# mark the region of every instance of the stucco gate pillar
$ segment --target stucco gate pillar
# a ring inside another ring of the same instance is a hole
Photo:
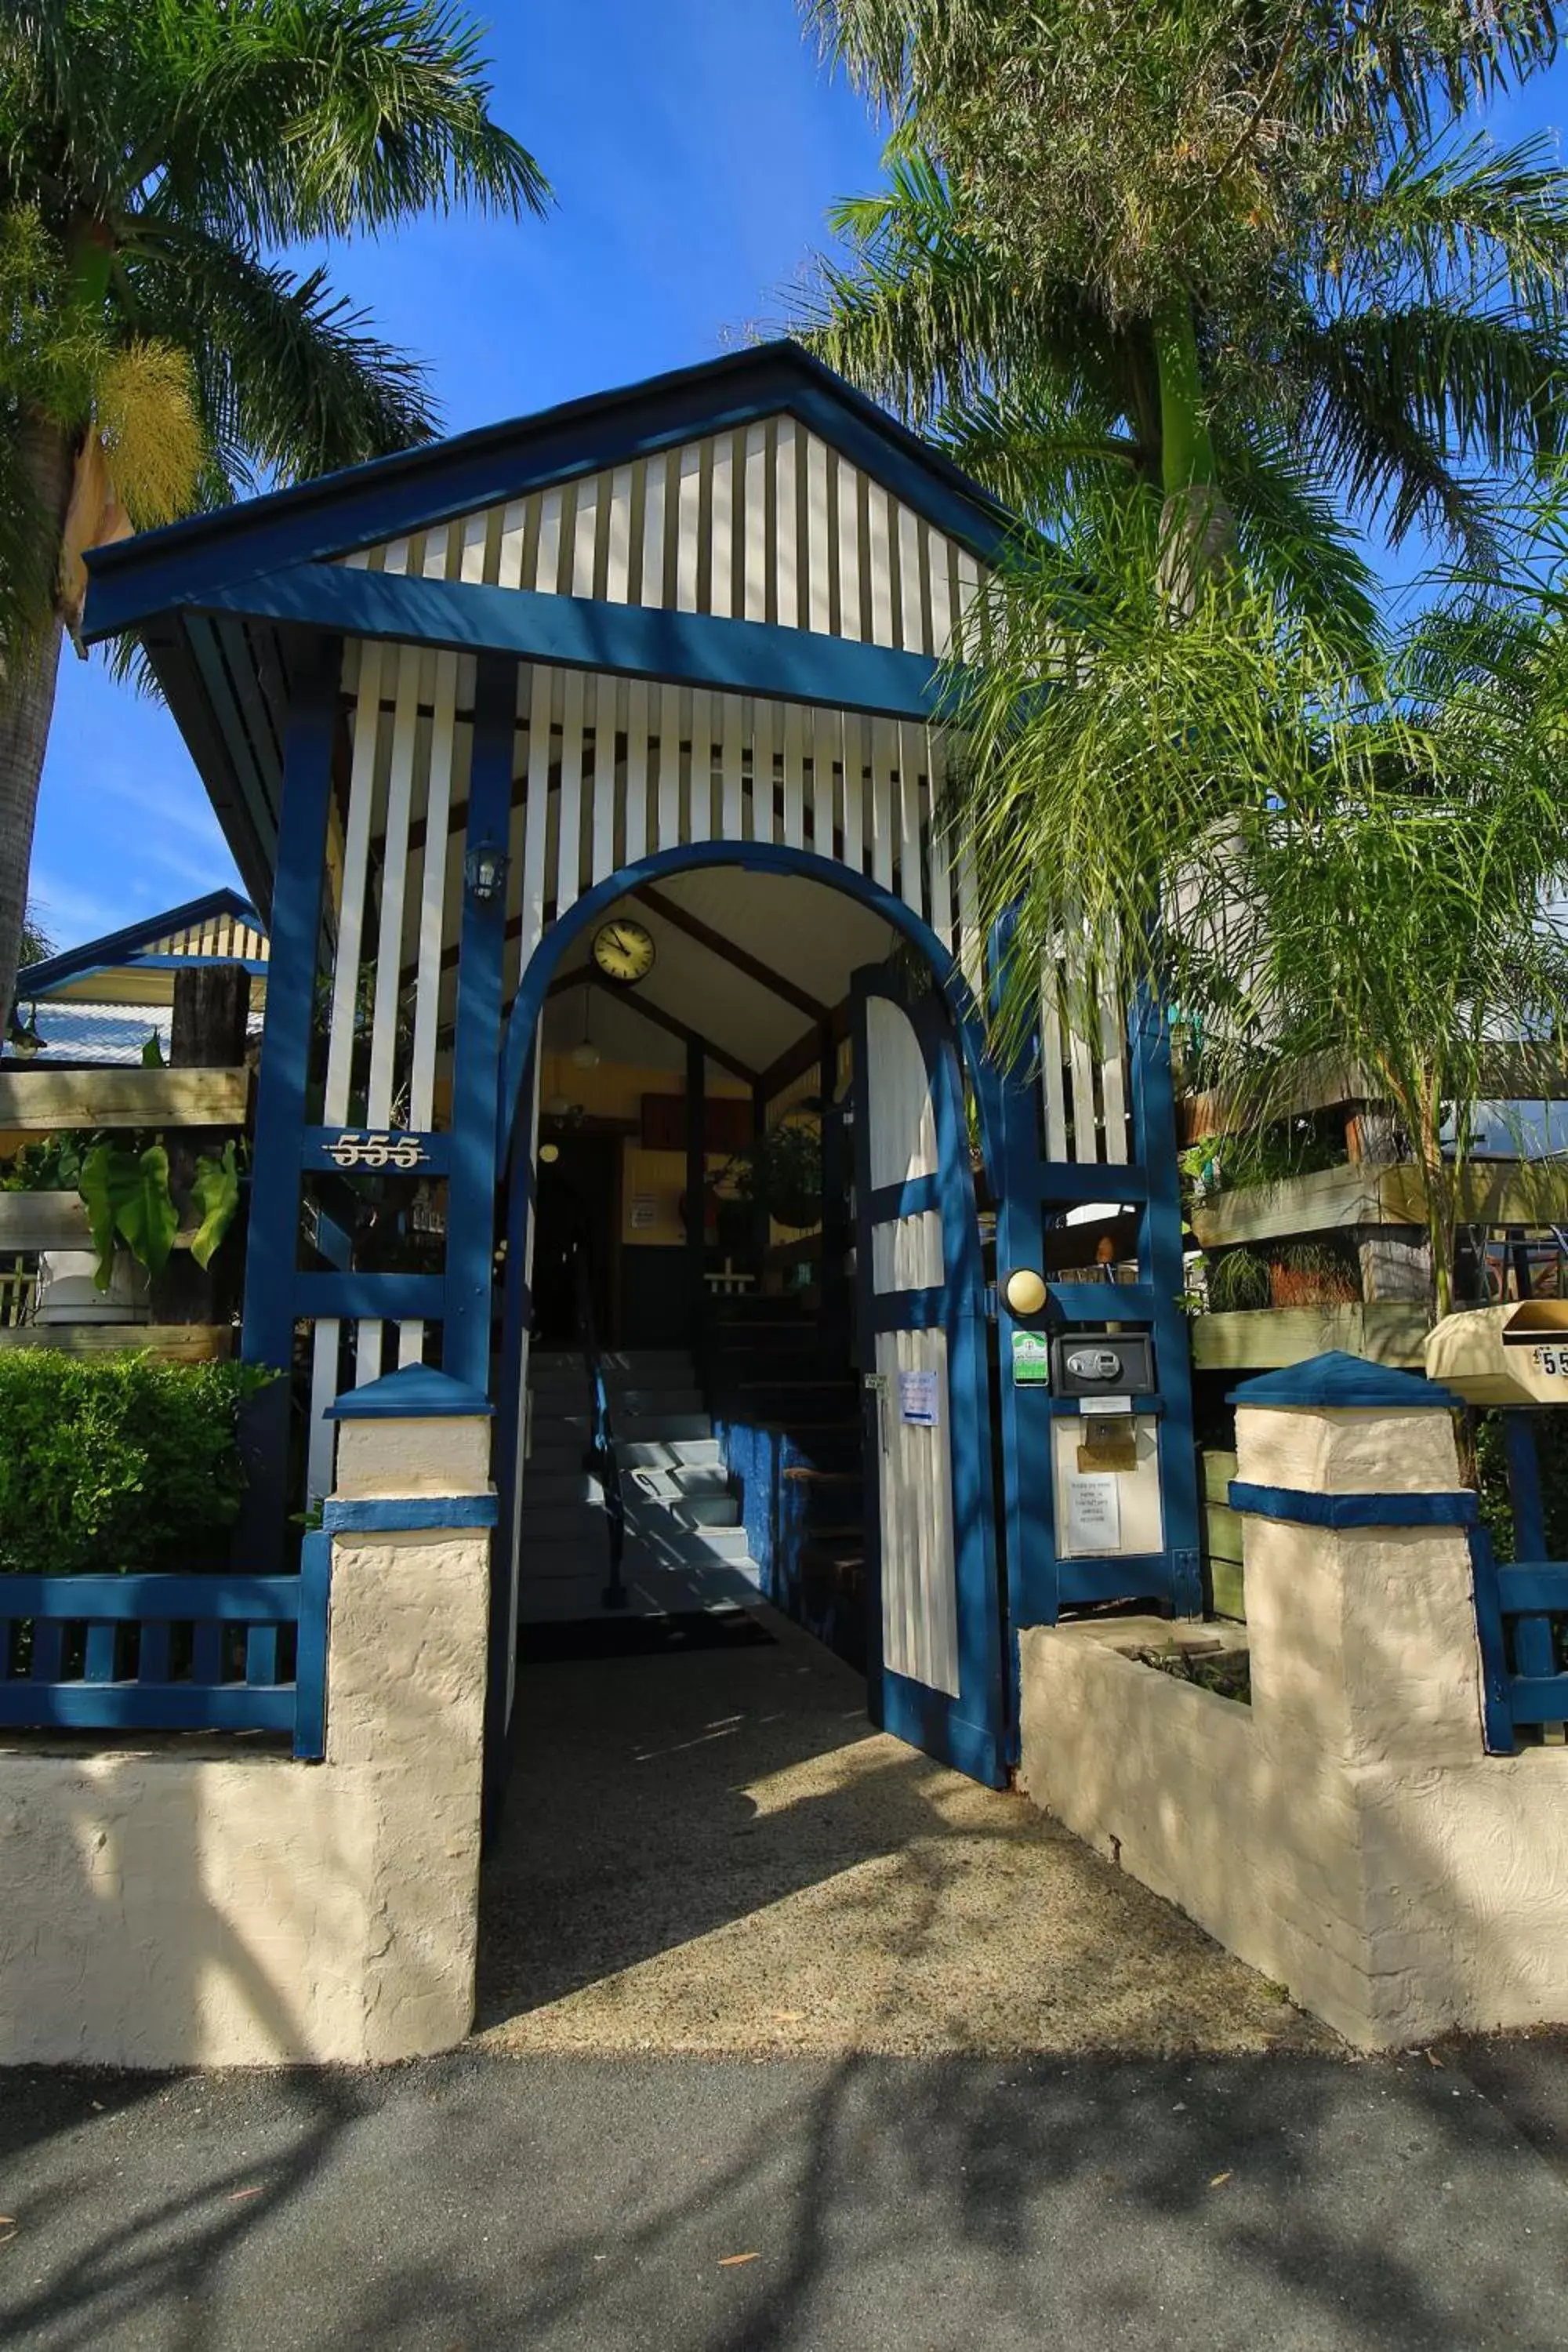
[[[1252,1698],[1245,1706],[1118,1654],[1114,1627],[1034,1629],[1022,1635],[1025,1778],[1034,1798],[1358,2044],[1410,2046],[1455,2029],[1483,2030],[1568,2021],[1568,1748],[1533,1748],[1510,1758],[1486,1754],[1468,1533],[1477,1504],[1458,1478],[1452,1398],[1423,1380],[1336,1353],[1244,1383],[1237,1391],[1236,1507],[1242,1513]]]

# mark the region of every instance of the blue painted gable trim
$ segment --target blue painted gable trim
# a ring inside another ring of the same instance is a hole
[[[205,608],[332,630],[346,636],[387,639],[727,689],[922,720],[934,715],[941,701],[942,664],[926,656],[781,625],[490,586],[371,572],[328,562],[290,567],[231,588],[218,588],[193,599]]]
[[[1229,1482],[1228,1494],[1231,1508],[1245,1514],[1331,1529],[1450,1526],[1469,1528],[1479,1524],[1478,1497],[1470,1491],[1395,1494],[1325,1494],[1237,1481]]]
[[[493,1403],[484,1392],[428,1366],[409,1365],[343,1394],[328,1410],[327,1417],[337,1420],[489,1416],[493,1413]]]
[[[220,888],[152,918],[142,920],[23,969],[17,975],[16,992],[19,998],[40,996],[90,971],[141,959],[139,952],[173,931],[190,928],[225,914],[264,932],[268,928],[251,903],[231,889]],[[197,959],[171,959],[177,969]]]
[[[1456,1409],[1459,1401],[1450,1391],[1415,1374],[1379,1365],[1339,1349],[1245,1381],[1228,1394],[1227,1402],[1256,1407],[1311,1407],[1430,1411]]]
[[[779,341],[316,479],[212,516],[198,517],[90,555],[87,635],[92,641],[139,624],[188,596],[283,566],[336,555],[692,439],[781,414],[792,415],[983,561],[993,562],[1017,526],[1006,509],[944,457],[791,341]]]

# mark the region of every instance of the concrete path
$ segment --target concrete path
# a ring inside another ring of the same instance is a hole
[[[752,1648],[531,1667],[521,1675],[521,1741],[505,1825],[487,1874],[482,1917],[479,2023],[486,2046],[513,2052],[846,2054],[1112,2050],[1126,2053],[1338,2047],[1331,2037],[1174,1910],[1090,1853],[1020,1797],[986,1791],[867,1727],[863,1682],[819,1645],[769,1612],[777,1643]]]
[[[152,2078],[0,2074],[0,2310],[5,2352],[1479,2352],[1500,2346],[1553,2352],[1568,2341],[1568,2187],[1560,2166],[1568,2052],[1539,2045],[1392,2063],[1305,2056],[1181,2061],[491,2059],[474,2053],[383,2074]]]

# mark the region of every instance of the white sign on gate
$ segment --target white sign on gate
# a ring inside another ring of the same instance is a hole
[[[1070,1473],[1065,1480],[1068,1549],[1077,1554],[1116,1552],[1121,1543],[1121,1507],[1119,1481],[1115,1473]]]
[[[938,1418],[938,1393],[937,1374],[934,1369],[901,1370],[899,1374],[899,1398],[900,1416],[903,1423],[918,1426],[935,1428]]]

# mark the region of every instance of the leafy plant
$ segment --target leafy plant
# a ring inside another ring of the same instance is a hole
[[[1262,1308],[1269,1306],[1271,1294],[1270,1272],[1267,1261],[1247,1247],[1235,1247],[1211,1256],[1208,1261],[1208,1296],[1211,1311],[1222,1313]]]
[[[164,1269],[178,1227],[178,1213],[170,1191],[168,1154],[160,1142],[139,1151],[104,1140],[94,1147],[83,1165],[79,1190],[88,1215],[93,1246],[99,1256],[94,1281],[100,1290],[109,1287],[116,1249],[122,1244],[154,1277]]]
[[[225,1566],[220,1538],[237,1517],[245,1481],[236,1436],[242,1402],[275,1376],[262,1368],[224,1363],[175,1366],[138,1354],[80,1359],[31,1347],[0,1353],[0,1573],[60,1573],[189,1570]]]
[[[230,1139],[217,1158],[205,1154],[198,1156],[192,1190],[192,1205],[200,1221],[191,1242],[191,1253],[198,1266],[205,1270],[231,1225],[239,1203],[240,1182],[236,1143]]]
[[[822,1144],[819,1128],[787,1119],[770,1129],[763,1139],[733,1156],[719,1181],[731,1182],[739,1198],[746,1204],[762,1207],[781,1224],[799,1229],[814,1225],[820,1216],[822,1198]]]

